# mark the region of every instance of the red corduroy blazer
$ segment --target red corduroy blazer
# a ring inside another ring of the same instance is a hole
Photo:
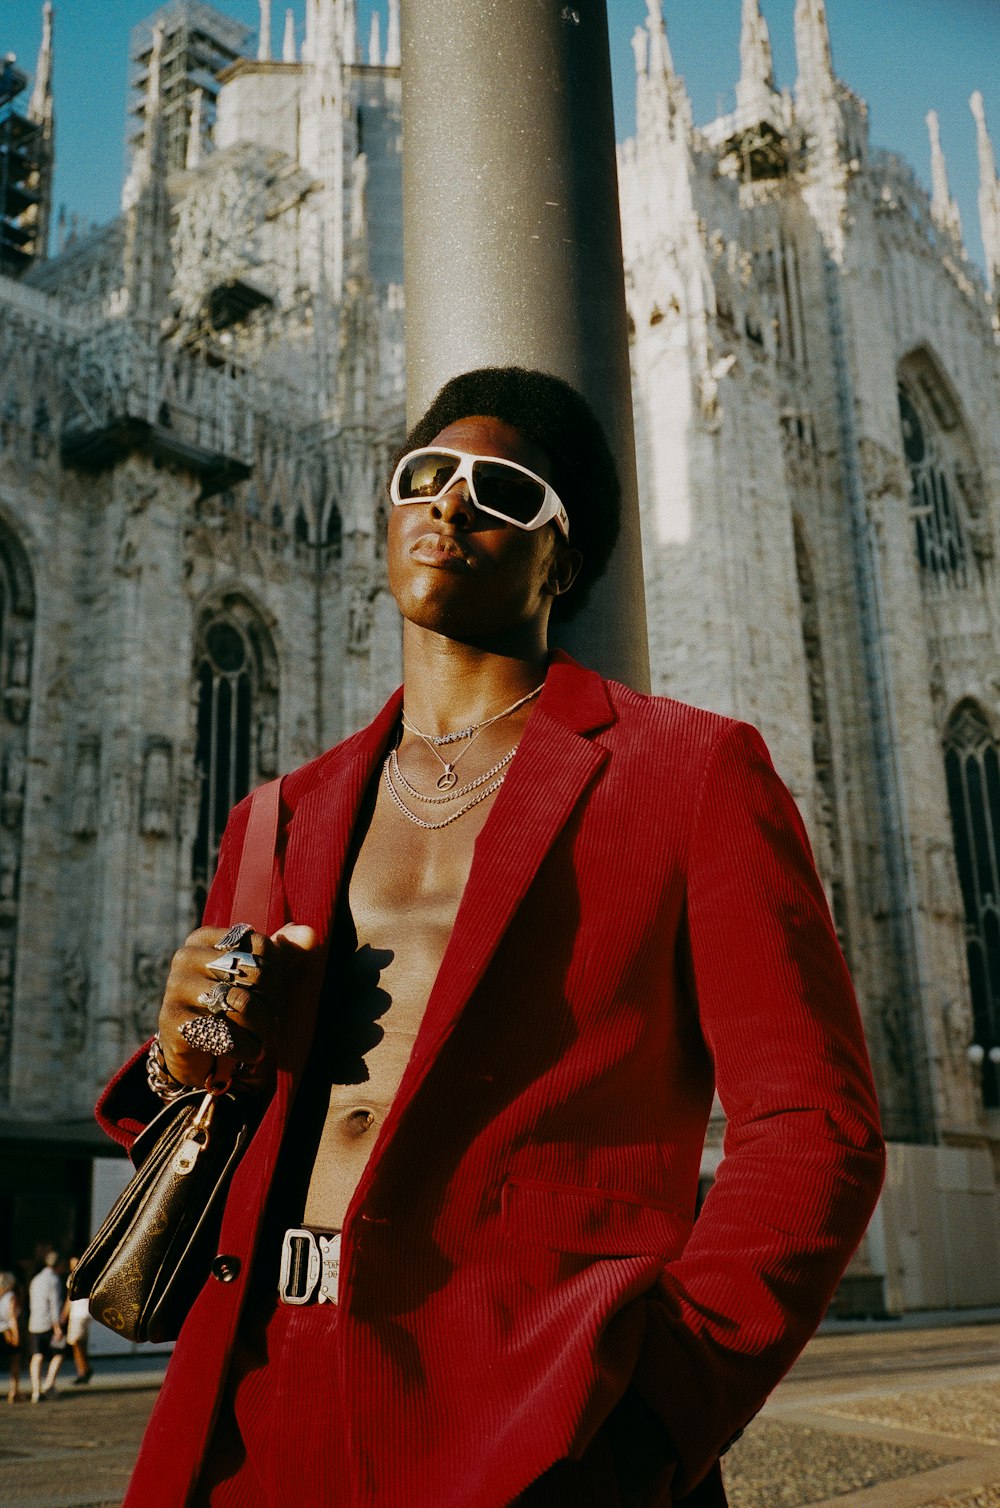
[[[630,691],[558,654],[478,843],[466,890],[406,1073],[345,1222],[336,1345],[357,1481],[350,1508],[503,1508],[560,1457],[579,1456],[630,1383],[663,1421],[681,1462],[672,1490],[666,1470],[657,1505],[697,1483],[756,1411],[812,1333],[868,1220],[881,1184],[884,1153],[859,1013],[798,813],[755,730],[717,715]],[[277,1090],[232,1185],[219,1248],[240,1263],[236,1282],[208,1281],[181,1335],[137,1465],[128,1502],[146,1508],[181,1508],[198,1473],[240,1317],[244,1286],[290,1106],[314,1032],[319,980],[284,1013]],[[370,726],[284,780],[287,821],[271,929],[290,919],[328,933],[357,812],[399,718],[399,692]],[[150,1112],[137,1058],[106,1091],[99,1114],[110,1133],[126,1143]],[[244,801],[230,819],[205,922],[226,926],[248,808]],[[695,1223],[700,1156],[715,1085],[728,1117],[725,1161]]]

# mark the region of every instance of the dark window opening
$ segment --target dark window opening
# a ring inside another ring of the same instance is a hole
[[[973,1043],[983,1049],[982,1092],[986,1108],[1000,1108],[1000,1063],[990,1059],[1000,1046],[1000,758],[989,728],[978,708],[965,705],[952,720],[945,741],[945,768],[957,868],[966,920],[966,941],[973,1014]]]
[[[202,632],[196,669],[197,701],[195,765],[199,791],[198,825],[194,844],[192,874],[197,915],[203,910],[209,884],[217,863],[220,842],[230,810],[250,790],[254,683],[254,659],[244,630],[229,618],[216,617]]]
[[[327,519],[325,533],[325,544],[333,555],[338,558],[341,552],[342,534],[342,522],[340,513],[335,503],[331,503]]]
[[[954,481],[954,469],[943,456],[935,434],[924,422],[906,389],[900,387],[898,396],[904,451],[910,474],[911,494],[910,511],[914,526],[916,555],[925,581],[944,586],[966,587],[969,579],[968,548]]]

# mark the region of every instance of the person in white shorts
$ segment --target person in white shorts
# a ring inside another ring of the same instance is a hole
[[[85,1298],[67,1299],[65,1304],[62,1317],[66,1327],[66,1341],[71,1350],[77,1375],[73,1380],[73,1385],[86,1385],[93,1375],[88,1356],[88,1337],[90,1321],[89,1300]],[[69,1269],[71,1274],[77,1265],[79,1258],[70,1256]]]

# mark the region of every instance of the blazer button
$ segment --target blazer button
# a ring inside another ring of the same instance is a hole
[[[229,1283],[234,1281],[239,1273],[241,1265],[240,1260],[234,1255],[219,1254],[213,1259],[210,1270],[213,1277],[223,1283]]]

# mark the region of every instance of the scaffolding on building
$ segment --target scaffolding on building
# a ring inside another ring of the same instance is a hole
[[[27,86],[28,76],[17,67],[13,54],[0,58],[0,273],[19,278],[45,252],[41,242],[42,218],[39,214],[46,149],[44,125],[19,112],[16,102]]]
[[[195,91],[201,91],[204,129],[212,127],[219,87],[218,74],[245,54],[252,30],[199,0],[171,0],[133,28],[130,39],[130,91],[128,140],[133,153],[141,149],[144,138],[144,120],[154,28],[162,22],[164,33],[160,83],[165,157],[167,172],[181,172],[185,165],[192,107]]]

